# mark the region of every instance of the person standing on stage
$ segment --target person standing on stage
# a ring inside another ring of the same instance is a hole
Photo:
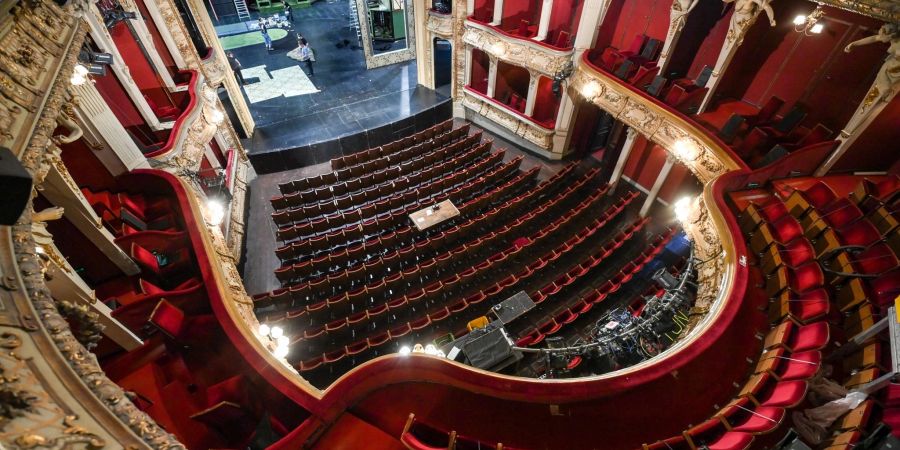
[[[287,19],[291,21],[292,22],[294,22],[294,18],[292,8],[290,4],[286,3],[285,4],[285,12]]]
[[[314,76],[313,63],[315,60],[315,56],[313,50],[309,47],[308,43],[305,38],[301,38],[300,41],[301,45],[300,50],[300,60],[305,61],[310,74],[310,76]]]
[[[272,42],[271,38],[268,33],[266,22],[263,18],[260,18],[258,24],[259,22],[259,28],[262,34],[267,50],[272,50]]]
[[[239,83],[242,85],[246,84],[243,77],[241,72],[242,68],[241,64],[234,55],[233,52],[228,52],[227,57],[229,64],[235,75]]]

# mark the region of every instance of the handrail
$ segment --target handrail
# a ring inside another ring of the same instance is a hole
[[[499,26],[484,22],[474,18],[474,15],[470,15],[466,17],[466,21],[472,25],[476,25],[480,28],[487,28],[490,30],[508,38],[535,44],[553,51],[566,53],[571,52],[574,48],[574,44],[566,47],[558,47],[544,41],[539,41],[532,38],[510,33],[500,28]],[[574,43],[574,34],[570,39]]]
[[[484,101],[490,102],[492,104],[504,108],[508,112],[517,116],[529,122],[538,127],[550,132],[553,130],[553,126],[548,126],[545,124],[536,120],[532,117],[525,114],[498,100],[488,96],[468,86],[464,86],[464,91],[473,95]]]
[[[191,117],[195,117],[200,110],[197,91],[199,83],[200,75],[198,70],[187,70],[190,74],[190,79],[188,82],[188,88],[189,102],[187,106],[176,120],[170,132],[165,145],[161,148],[145,154],[146,158],[157,158],[165,155],[172,151],[176,146],[176,144],[187,131],[190,127],[184,124]]]

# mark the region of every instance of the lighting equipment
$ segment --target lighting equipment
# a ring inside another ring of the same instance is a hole
[[[817,6],[814,11],[807,15],[797,15],[793,20],[796,32],[801,33],[807,36],[810,36],[814,34],[819,34],[824,30],[824,26],[822,23],[818,23],[825,13],[821,6]]]
[[[120,5],[115,5],[114,9],[107,9],[102,11],[104,23],[107,29],[110,29],[120,22],[127,20],[133,20],[137,18],[136,12],[124,11]]]
[[[661,285],[664,289],[668,290],[675,289],[678,285],[678,280],[665,268],[661,268],[653,274],[652,279]]]

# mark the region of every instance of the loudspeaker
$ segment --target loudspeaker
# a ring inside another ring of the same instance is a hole
[[[4,200],[0,209],[0,225],[13,225],[22,214],[30,197],[32,186],[32,177],[16,157],[8,148],[0,147],[0,192],[4,193]]]

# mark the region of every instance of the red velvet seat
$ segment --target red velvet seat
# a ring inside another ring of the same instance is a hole
[[[792,352],[800,352],[814,350],[821,350],[829,344],[830,340],[830,330],[827,322],[821,321],[806,325],[797,325],[790,321],[786,321],[781,324],[773,328],[767,336],[764,342],[765,348],[783,347]]]
[[[160,106],[153,100],[148,95],[144,94],[143,96],[148,105],[160,121],[169,121],[177,119],[181,113],[180,109],[172,105]]]
[[[798,295],[814,289],[819,288],[825,284],[825,279],[824,274],[820,266],[817,262],[810,262],[794,268],[783,266],[779,267],[773,275],[767,280],[766,287],[766,291],[770,298],[776,297],[782,290],[787,289]]]
[[[704,446],[710,450],[740,450],[747,449],[753,441],[753,436],[749,433],[729,431],[726,430],[723,423],[718,419],[711,419],[685,431],[684,436],[691,448],[696,449]]]
[[[778,428],[786,416],[785,408],[766,406],[756,406],[747,398],[739,398],[723,408],[716,416],[721,418],[726,426],[730,431],[751,433],[755,435],[768,433],[773,431]]]
[[[781,293],[774,301],[770,307],[770,322],[778,322],[787,317],[802,324],[806,324],[820,319],[828,315],[830,311],[830,297],[827,290],[823,288],[817,288],[798,294],[788,290]]]

